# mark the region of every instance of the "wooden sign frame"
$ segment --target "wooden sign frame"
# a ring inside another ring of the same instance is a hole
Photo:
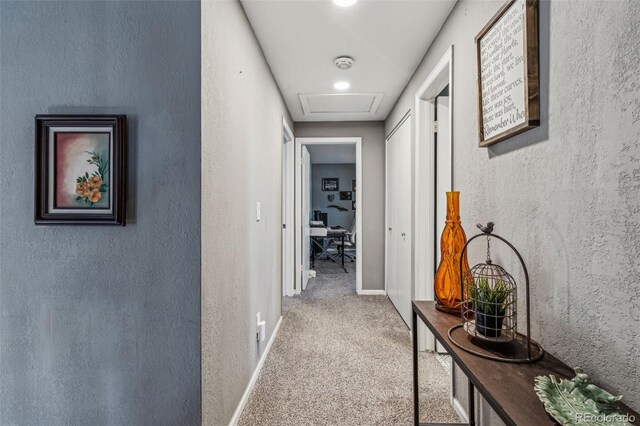
[[[476,37],[477,70],[479,142],[479,147],[487,147],[540,125],[539,75],[538,14],[538,0],[508,0],[492,18]],[[482,39],[511,7],[519,5],[520,1],[524,1],[523,42],[524,84],[524,98],[525,121],[485,140],[482,101],[482,67],[480,43]]]

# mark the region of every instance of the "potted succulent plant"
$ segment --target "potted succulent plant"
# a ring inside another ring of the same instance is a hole
[[[487,337],[494,338],[501,336],[502,325],[506,310],[506,306],[511,290],[507,289],[503,280],[496,280],[491,286],[486,278],[479,278],[474,285],[468,286],[471,297],[475,318],[476,330],[481,334]]]

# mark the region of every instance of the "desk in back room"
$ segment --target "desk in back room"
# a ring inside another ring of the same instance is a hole
[[[324,254],[336,264],[340,264],[336,258],[328,251],[328,247],[333,240],[339,239],[344,247],[344,239],[348,232],[345,228],[339,228],[311,227],[310,238],[312,242],[312,248],[311,252],[312,260],[312,267],[314,267],[316,259]],[[341,266],[345,273],[349,273],[344,265],[344,250],[341,250]],[[314,246],[320,249],[320,253],[316,255],[313,249]]]

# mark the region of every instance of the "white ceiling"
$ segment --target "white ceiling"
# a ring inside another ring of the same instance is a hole
[[[309,151],[312,164],[356,164],[356,156],[355,145],[341,144],[335,145],[318,144],[320,145],[305,145]]]
[[[387,116],[450,12],[456,0],[359,0],[353,7],[341,8],[329,0],[240,0],[260,43],[294,121],[333,121],[384,120]],[[340,71],[333,63],[335,57],[347,55],[356,59],[353,67],[347,71]],[[352,86],[344,92],[332,88],[335,81],[348,81]],[[309,95],[325,95],[350,92],[356,96],[304,96]],[[302,110],[304,102],[308,113]]]

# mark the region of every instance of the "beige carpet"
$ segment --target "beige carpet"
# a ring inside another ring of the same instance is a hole
[[[386,296],[357,296],[355,289],[355,271],[353,263],[348,263],[349,274],[327,261],[320,261],[315,265],[319,275],[311,281],[302,295],[284,299],[283,308],[283,322],[239,422],[243,425],[411,425],[413,420],[411,339],[408,329]],[[450,377],[433,354],[422,354],[420,359],[421,377],[421,420],[435,422],[460,422],[450,405],[449,400]]]

